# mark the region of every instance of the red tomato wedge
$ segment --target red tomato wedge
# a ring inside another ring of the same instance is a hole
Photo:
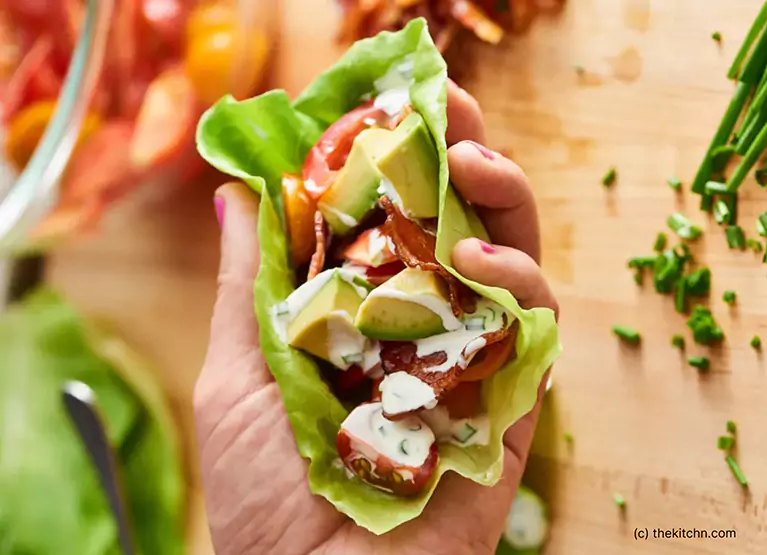
[[[142,0],[141,13],[148,27],[158,36],[162,43],[174,53],[181,53],[185,31],[185,23],[190,2],[179,0]]]
[[[196,100],[191,84],[183,72],[176,68],[163,72],[149,85],[137,118],[135,132],[130,147],[130,159],[136,167],[143,168],[166,161],[183,148],[185,140],[193,134],[196,121]]]
[[[375,126],[383,126],[388,124],[389,116],[380,108],[374,107],[374,101],[370,100],[361,106],[352,110],[328,127],[316,145],[310,150],[303,167],[303,176],[307,192],[315,199],[319,198],[332,184],[336,172],[342,168],[351,150],[354,139],[365,129]]]
[[[52,63],[53,43],[50,37],[43,36],[38,39],[24,57],[8,83],[2,102],[2,117],[6,122],[25,106],[30,103],[38,100],[55,99],[58,95],[61,85],[61,78],[56,73]]]
[[[478,382],[489,377],[497,371],[503,364],[509,360],[514,349],[516,341],[516,333],[512,333],[511,335],[502,341],[488,346],[480,350],[474,357],[464,373],[458,378],[462,382]]]
[[[62,195],[63,203],[74,202],[80,203],[97,198],[105,202],[114,199],[127,187],[137,183],[138,177],[129,157],[129,147],[133,133],[133,124],[127,121],[111,120],[106,122],[89,137],[75,152],[67,168],[62,187]]]
[[[478,414],[481,403],[481,381],[461,382],[453,389],[445,394],[439,401],[439,405],[446,408],[451,418],[456,419],[470,418]]]
[[[352,243],[344,250],[343,255],[346,259],[357,264],[376,268],[399,260],[394,252],[394,245],[385,233],[383,226],[378,226],[365,231]]]
[[[139,59],[139,50],[138,46],[140,13],[138,4],[139,0],[116,0],[106,55],[105,70],[113,96],[113,108],[121,115],[125,117],[133,117],[127,99]]]

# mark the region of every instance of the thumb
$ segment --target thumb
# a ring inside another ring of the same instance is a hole
[[[206,373],[213,373],[216,380],[226,381],[238,367],[236,363],[256,351],[258,346],[258,324],[254,314],[253,283],[258,271],[260,259],[257,231],[259,202],[257,196],[243,183],[233,182],[222,185],[215,193],[214,204],[221,229],[221,256],[218,280],[218,290],[212,319],[208,352],[201,380],[208,380]]]

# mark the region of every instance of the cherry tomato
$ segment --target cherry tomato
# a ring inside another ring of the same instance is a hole
[[[30,105],[22,110],[12,119],[7,131],[5,146],[6,157],[13,163],[17,170],[21,171],[29,161],[45,131],[56,108],[56,100],[45,100]],[[100,118],[94,114],[88,114],[83,123],[80,134],[79,141],[85,140],[99,125]]]
[[[136,121],[136,125],[130,148],[130,159],[137,168],[144,168],[164,162],[179,152],[188,137],[192,135],[196,121],[196,100],[191,84],[183,72],[175,67],[162,73],[150,83]]]
[[[359,265],[371,267],[379,267],[399,260],[393,250],[393,245],[384,232],[383,226],[379,226],[367,230],[360,234],[358,238],[345,249],[343,253],[344,258]]]
[[[470,364],[466,370],[460,377],[460,381],[465,382],[470,382],[482,380],[488,378],[501,368],[509,359],[514,350],[516,334],[513,334],[502,341],[490,345],[480,350],[473,358]]]
[[[481,405],[481,381],[461,382],[458,385],[440,398],[439,405],[446,408],[451,418],[456,419],[470,418],[478,413]]]
[[[163,44],[173,52],[181,53],[184,36],[184,24],[187,13],[188,3],[181,0],[142,0],[141,11],[143,18],[149,28],[159,37]]]
[[[292,258],[295,265],[302,265],[310,260],[315,250],[316,243],[315,239],[314,216],[316,209],[316,202],[306,193],[301,177],[285,174],[282,181],[283,198],[286,212]]]
[[[375,126],[390,126],[389,117],[381,108],[374,107],[374,101],[371,100],[349,112],[327,128],[316,145],[310,150],[303,167],[303,176],[308,193],[315,199],[319,198],[332,184],[336,172],[342,168],[351,150],[354,140],[363,130]]]

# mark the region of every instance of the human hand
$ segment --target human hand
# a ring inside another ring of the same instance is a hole
[[[523,472],[537,419],[546,378],[542,382],[537,405],[505,433],[504,476],[494,488],[482,486],[452,473],[445,474],[421,516],[380,537],[357,526],[323,498],[311,494],[307,480],[307,462],[298,453],[279,390],[260,351],[257,321],[253,309],[253,283],[259,267],[259,247],[257,237],[258,199],[244,184],[226,184],[215,193],[216,211],[222,226],[222,250],[218,295],[213,315],[208,353],[195,389],[195,411],[199,453],[211,536],[217,555],[357,554],[371,552],[378,555],[439,553],[480,555],[493,554]],[[535,200],[523,171],[511,161],[480,146],[485,138],[481,113],[475,99],[450,82],[448,100],[448,158],[452,182],[461,195],[475,206],[495,244],[489,245],[473,238],[459,242],[452,251],[453,266],[469,279],[510,290],[524,308],[543,306],[558,310],[557,304],[537,264],[541,253]]]

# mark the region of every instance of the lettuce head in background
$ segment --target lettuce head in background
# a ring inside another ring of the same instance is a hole
[[[184,549],[185,493],[178,434],[162,393],[145,364],[104,328],[95,328],[52,291],[38,291],[0,315],[0,555],[120,555],[116,524],[96,472],[63,405],[60,388],[69,380],[83,381],[95,391],[119,464],[138,551],[142,555],[181,555]]]
[[[561,352],[553,310],[543,308],[523,310],[508,291],[466,280],[450,266],[451,249],[458,241],[468,237],[488,238],[485,230],[473,211],[456,195],[448,180],[446,132],[447,66],[430,38],[425,20],[417,18],[397,33],[386,32],[355,43],[335,65],[321,75],[292,103],[284,91],[277,90],[240,102],[226,96],[204,114],[197,129],[198,152],[214,167],[249,184],[261,196],[259,226],[261,265],[254,287],[255,311],[260,323],[260,342],[262,351],[279,386],[300,454],[310,461],[308,476],[311,491],[326,498],[341,512],[378,535],[420,515],[444,472],[453,471],[482,485],[493,486],[502,477],[503,432],[533,407],[542,377]],[[440,461],[430,484],[415,497],[398,497],[378,490],[347,474],[337,463],[336,433],[348,413],[324,382],[313,359],[283,342],[269,317],[270,308],[285,300],[297,285],[291,261],[281,189],[282,173],[300,174],[305,157],[326,128],[376,92],[375,82],[403,60],[413,64],[410,94],[413,109],[423,117],[434,140],[439,157],[439,213],[436,252],[438,262],[477,293],[506,307],[520,322],[516,345],[517,357],[483,383],[483,400],[491,422],[490,443],[483,446],[440,445]]]

